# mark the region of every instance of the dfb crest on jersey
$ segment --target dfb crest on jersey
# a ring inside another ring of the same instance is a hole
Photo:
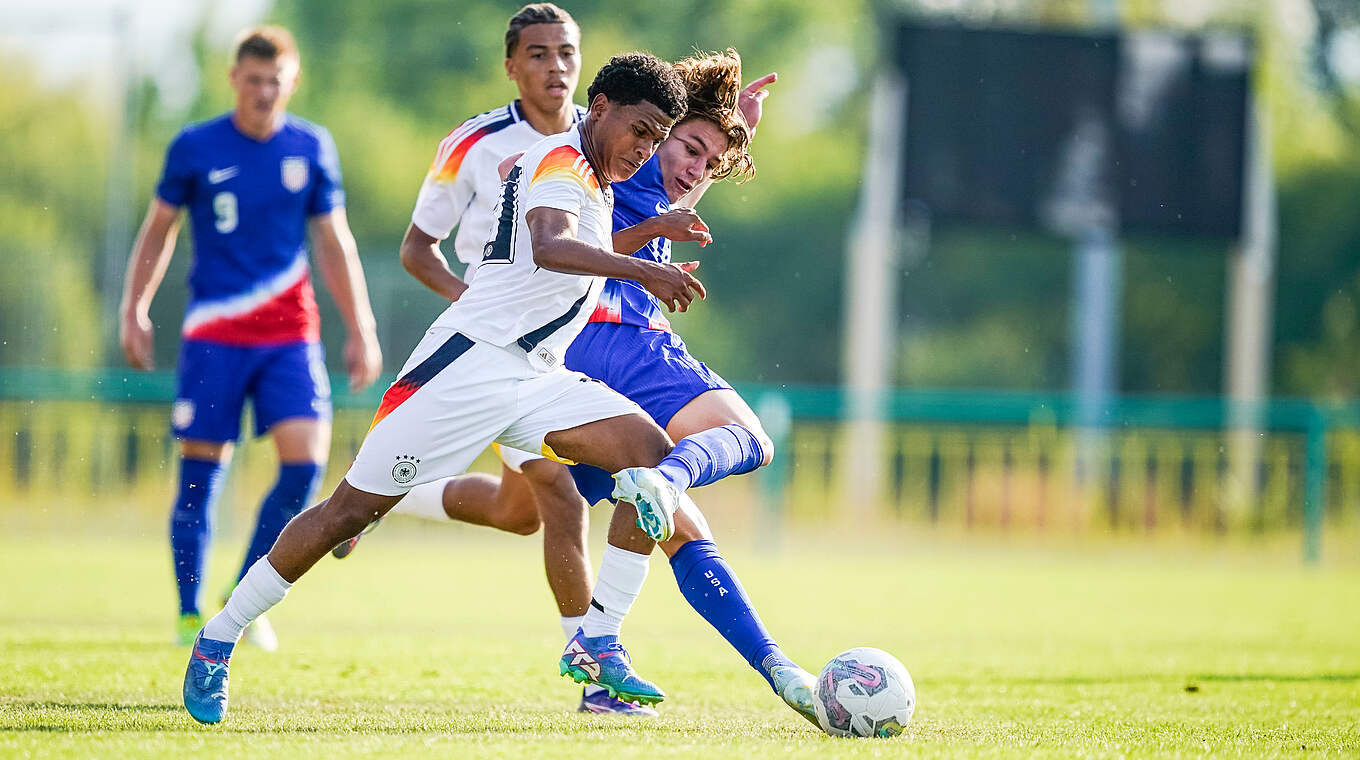
[[[308,181],[308,164],[306,158],[297,156],[292,156],[281,159],[281,176],[284,187],[291,192],[297,193],[304,189]]]

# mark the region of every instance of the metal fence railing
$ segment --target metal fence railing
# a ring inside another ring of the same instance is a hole
[[[1360,525],[1360,406],[1291,400],[1271,402],[1249,410],[1261,424],[1249,439],[1226,429],[1239,411],[1214,398],[1124,398],[1110,404],[1099,432],[1077,427],[1073,400],[1060,394],[897,391],[884,401],[880,468],[885,486],[873,511],[881,517],[976,531],[1165,534],[1300,534],[1308,559],[1319,557],[1324,526],[1352,532]],[[69,372],[0,369],[0,496],[6,504],[64,505],[70,509],[147,507],[163,512],[176,458],[167,423],[174,379],[167,373]],[[776,461],[758,475],[760,501],[790,520],[832,520],[845,515],[846,458],[865,455],[861,442],[847,439],[846,398],[839,389],[741,387],[778,441]],[[359,395],[337,392],[332,463],[347,463],[361,443],[382,390],[373,388]],[[273,461],[259,445],[238,451],[231,482],[259,484],[254,490],[229,487],[225,499],[250,509],[273,476]],[[328,480],[337,481],[344,467],[334,465]]]

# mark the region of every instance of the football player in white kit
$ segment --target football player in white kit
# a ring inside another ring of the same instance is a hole
[[[199,632],[185,675],[182,698],[192,717],[203,723],[221,722],[228,708],[228,668],[234,645],[246,625],[282,600],[293,583],[333,547],[387,512],[412,486],[461,473],[492,441],[616,472],[618,498],[637,507],[637,525],[656,541],[670,538],[682,494],[654,469],[674,447],[665,433],[634,404],[598,382],[562,368],[562,355],[588,319],[606,277],[637,281],[671,310],[685,310],[704,287],[687,271],[693,266],[654,262],[612,251],[610,182],[627,179],[649,159],[687,105],[684,86],[671,65],[641,52],[613,57],[590,85],[588,117],[568,132],[538,142],[515,165],[503,186],[493,237],[484,245],[481,269],[466,292],[436,320],[387,391],[354,464],[329,499],[293,518],[267,556],[252,566],[219,613]],[[590,654],[604,669],[599,682],[625,701],[656,702],[665,697],[656,686],[638,677],[614,636]],[[638,529],[615,520],[610,531]],[[694,469],[713,469],[714,462],[692,463]]]
[[[580,29],[569,13],[552,3],[533,3],[522,7],[509,19],[505,35],[505,73],[516,84],[517,100],[466,120],[441,141],[422,184],[400,250],[403,267],[429,288],[453,302],[463,293],[480,263],[503,180],[497,167],[505,157],[521,155],[545,136],[564,132],[585,117],[585,109],[572,102],[580,74]],[[562,619],[573,621],[565,635],[569,638],[588,609],[592,581],[586,557],[588,508],[565,469],[556,463],[524,452],[496,446],[504,463],[500,478],[481,473],[466,473],[440,488],[457,520],[529,535],[542,526],[546,575]],[[588,683],[581,691],[580,711],[655,716],[655,710],[611,697],[604,688]],[[452,236],[454,254],[466,268],[461,278],[454,273],[439,245]],[[342,559],[354,549],[358,536],[337,544],[332,553]],[[417,513],[423,502],[407,497],[395,510]],[[435,503],[441,517],[446,513]]]

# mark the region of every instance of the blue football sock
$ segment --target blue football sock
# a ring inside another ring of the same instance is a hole
[[[281,464],[277,481],[261,505],[254,534],[238,577],[238,582],[259,559],[267,554],[288,522],[307,506],[323,474],[323,466],[316,463]]]
[[[734,573],[711,540],[702,539],[687,542],[671,557],[670,562],[681,592],[694,609],[722,635],[752,667],[774,687],[768,671],[775,665],[795,665],[792,661],[782,652],[767,631]]]
[[[180,458],[180,484],[170,521],[170,542],[180,604],[180,614],[196,614],[198,610],[199,590],[202,578],[207,550],[211,536],[216,498],[225,468],[220,462],[185,458]]]
[[[730,475],[749,472],[759,467],[764,457],[760,442],[752,432],[741,425],[729,424],[700,432],[683,438],[656,467],[680,490],[706,485]]]

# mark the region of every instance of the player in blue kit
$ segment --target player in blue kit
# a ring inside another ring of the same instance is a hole
[[[723,468],[740,473],[769,462],[773,447],[752,410],[723,379],[691,356],[682,340],[673,333],[658,300],[630,282],[608,280],[590,320],[566,353],[567,366],[606,383],[639,405],[683,447],[705,446],[718,454]],[[749,174],[753,167],[746,147],[774,74],[760,78],[740,92],[740,57],[732,51],[683,60],[677,66],[686,85],[691,107],[653,157],[628,180],[614,184],[614,249],[657,262],[669,262],[671,240],[707,243],[711,239],[706,226],[690,207],[715,179]],[[678,584],[689,603],[726,638],[789,705],[815,723],[811,702],[812,676],[785,656],[765,629],[735,575],[719,553],[700,512],[690,503],[676,515],[675,536],[660,544],[671,560]],[[595,588],[574,589],[570,579],[549,578],[556,595],[563,589],[593,599],[586,615],[563,623],[571,631],[560,669],[578,680],[606,682],[622,619],[641,590],[653,544],[630,531],[634,514],[617,511]],[[394,511],[464,520],[458,477],[415,488]],[[615,484],[608,472],[584,465],[570,467],[577,489],[590,504],[609,498]],[[510,530],[537,517],[532,500],[504,499],[512,510],[490,525]],[[697,472],[668,459],[660,471],[687,487],[712,482],[720,472]],[[576,578],[590,578],[583,550],[580,557],[567,558],[583,565]],[[575,493],[551,495],[553,502],[566,503]],[[552,481],[544,477],[533,493],[542,501],[541,489]],[[562,467],[546,460],[535,461],[539,467]],[[557,515],[543,511],[545,525]],[[736,116],[739,102],[746,117]]]
[[[330,441],[330,390],[321,347],[319,317],[308,264],[307,238],[310,231],[320,268],[348,330],[344,362],[354,389],[368,386],[382,370],[375,325],[354,240],[347,223],[337,150],[328,131],[284,111],[297,83],[300,60],[293,37],[280,27],[262,27],[246,31],[235,46],[230,82],[237,95],[234,111],[182,130],[169,147],[162,176],[129,261],[120,320],[121,341],[128,363],[139,370],[153,368],[153,333],[148,309],[173,254],[182,208],[191,220],[194,258],[189,276],[190,298],[183,326],[172,425],[181,447],[179,491],[170,520],[170,541],[179,595],[178,641],[189,646],[200,627],[200,592],[216,497],[239,430],[245,399],[253,403],[256,435],[271,434],[280,458],[279,477],[261,505],[255,529],[238,578],[270,548],[285,524],[308,503],[322,476]],[[259,618],[251,628],[251,640],[269,650],[278,646],[266,621]]]
[[[627,282],[608,281],[591,319],[566,354],[567,366],[602,381],[639,405],[678,442],[677,452],[702,445],[712,452],[710,469],[695,468],[679,457],[669,458],[643,474],[658,474],[682,491],[769,464],[774,448],[753,411],[727,382],[690,354],[683,340],[672,331],[658,300]],[[733,50],[685,59],[676,64],[687,87],[691,107],[653,158],[627,181],[617,186],[614,216],[616,250],[635,250],[633,256],[669,263],[671,240],[709,242],[708,229],[691,208],[714,180],[750,175],[754,167],[747,148],[774,74],[758,79],[740,92],[740,57]],[[811,693],[814,677],[784,654],[765,628],[732,568],[724,560],[702,515],[687,496],[681,496],[686,508],[677,512],[675,535],[661,542],[685,600],[733,646],[788,705],[816,725]],[[560,671],[578,681],[600,682],[623,620],[643,585],[653,543],[623,529],[633,518],[617,507],[590,607],[560,658]],[[571,467],[575,484],[588,503],[630,494],[605,471],[580,464]]]

